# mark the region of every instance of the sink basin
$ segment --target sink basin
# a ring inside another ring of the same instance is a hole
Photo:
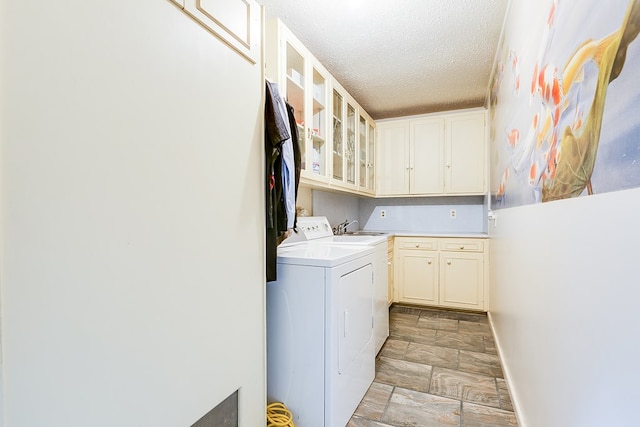
[[[359,236],[357,235],[364,236],[382,236],[387,234],[389,233],[381,232],[380,232],[359,230],[357,231],[353,231],[344,233],[344,235]]]
[[[356,243],[358,242],[363,243],[367,243],[375,240],[375,236],[354,235],[348,234],[340,235],[333,236],[332,240],[333,242],[348,243]]]

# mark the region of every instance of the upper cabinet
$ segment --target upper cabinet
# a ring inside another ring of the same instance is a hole
[[[445,118],[446,131],[445,136],[445,194],[484,194],[486,190],[485,180],[487,140],[485,126],[487,112],[483,111],[455,114]]]
[[[328,136],[329,122],[329,74],[324,68],[288,30],[278,21],[274,21],[266,26],[267,37],[271,42],[266,50],[266,75],[272,82],[277,83],[281,94],[293,108],[298,131],[301,154],[301,177],[312,180],[327,183],[329,182],[329,140]]]
[[[361,194],[373,195],[375,191],[374,182],[375,125],[368,115],[279,19],[270,19],[265,24],[265,43],[266,77],[278,85],[281,94],[294,109],[298,129],[301,154],[301,183],[317,188],[334,189]]]
[[[478,109],[459,112],[442,113],[381,121],[377,123],[378,142],[377,187],[377,196],[432,195],[480,195],[485,193],[486,136],[485,123],[486,111]]]
[[[261,22],[261,6],[255,0],[170,0],[177,6],[228,46],[254,64],[260,60],[260,54],[261,36],[260,32]]]
[[[358,131],[358,174],[359,178],[358,187],[359,191],[374,195],[375,193],[375,142],[376,138],[375,131],[375,122],[362,110],[360,109]]]

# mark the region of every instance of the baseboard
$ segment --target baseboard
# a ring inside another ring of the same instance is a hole
[[[526,424],[520,414],[522,413],[519,399],[516,390],[511,386],[512,382],[512,377],[509,368],[505,365],[501,346],[499,337],[495,330],[492,318],[491,312],[488,312],[487,314],[494,339],[500,362],[509,391],[516,418],[518,423],[518,427],[526,427]]]

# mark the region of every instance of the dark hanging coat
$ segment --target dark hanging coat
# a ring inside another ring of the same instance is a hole
[[[299,145],[297,128],[292,107],[286,102],[287,117],[283,117],[278,107],[279,97],[278,91],[267,80],[266,85],[265,118],[265,159],[266,235],[266,278],[267,282],[276,280],[277,260],[277,247],[281,239],[287,231],[287,218],[282,179],[283,160],[282,155],[282,144],[291,137],[294,152],[295,174],[295,194],[297,198],[301,166],[301,153]]]

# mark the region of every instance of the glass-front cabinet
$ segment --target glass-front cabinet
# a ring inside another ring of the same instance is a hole
[[[351,103],[347,103],[347,110],[346,135],[345,154],[346,184],[349,186],[356,186],[356,109]]]
[[[327,111],[329,107],[328,99],[330,75],[324,68],[286,27],[278,20],[270,20],[266,26],[267,39],[271,41],[265,50],[266,62],[266,77],[278,84],[281,94],[293,108],[298,131],[298,142],[301,154],[301,181],[308,180],[328,184],[330,178],[328,161],[330,141],[328,133],[328,118]]]
[[[286,53],[285,57],[286,65],[286,84],[283,92],[280,87],[281,94],[293,108],[296,124],[298,128],[298,141],[301,152],[301,161],[303,170],[307,168],[306,155],[306,145],[304,140],[305,132],[305,124],[306,110],[305,105],[306,93],[305,89],[306,71],[306,63],[301,46],[295,46],[290,40],[286,40]]]
[[[341,94],[335,89],[333,91],[333,101],[332,108],[333,112],[332,147],[333,152],[332,171],[332,182],[338,182],[340,183],[344,181],[344,158],[345,152],[343,140],[344,138],[344,129],[343,125],[344,121],[344,100]]]
[[[349,94],[279,19],[268,19],[265,24],[265,75],[272,83],[277,83],[280,93],[293,108],[298,134],[298,142],[301,153],[301,184],[320,189],[324,188],[370,195],[374,195],[374,159],[375,123]]]
[[[375,184],[375,166],[376,144],[376,133],[374,124],[372,120],[369,121],[368,140],[368,150],[367,154],[368,156],[367,173],[368,175],[366,191],[371,194],[375,194],[376,189]]]
[[[327,163],[329,141],[327,132],[328,82],[326,75],[318,67],[316,63],[311,66],[313,77],[311,104],[312,119],[311,126],[307,128],[308,139],[311,150],[310,155],[311,159],[311,168],[302,168],[307,172],[307,176],[316,177],[323,181],[328,181],[328,161]]]
[[[362,115],[359,116],[358,153],[358,187],[361,189],[366,189],[367,185],[368,172],[367,169],[368,162],[367,151],[367,137],[368,127],[366,118]]]
[[[358,137],[357,116],[358,107],[349,96],[344,89],[335,82],[333,82],[333,156],[331,185],[351,190],[356,190],[358,186],[357,175],[357,162],[358,152],[357,141]]]
[[[375,127],[372,119],[361,109],[359,115],[358,150],[358,191],[374,195],[375,191]]]

